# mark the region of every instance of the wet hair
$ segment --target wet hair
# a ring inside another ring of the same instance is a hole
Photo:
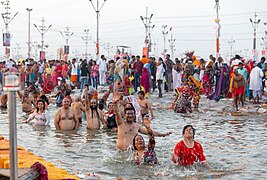
[[[68,96],[72,93],[71,92],[70,90],[66,90],[66,96]]]
[[[39,102],[43,103],[43,109],[45,112],[45,101],[43,99],[39,99],[37,102],[37,108],[36,106],[37,113],[39,111],[38,104]]]
[[[129,102],[127,103],[126,103],[125,107],[128,103],[131,107],[132,108],[134,108],[133,104]]]
[[[193,131],[193,138],[194,140],[195,132],[197,130],[194,129],[192,125],[187,125],[183,127],[182,135],[186,134],[185,133],[185,130],[189,127],[191,127]]]
[[[143,91],[139,91],[138,94],[140,94],[144,97],[145,96],[145,92]]]
[[[125,108],[124,111],[125,115],[127,111],[134,111],[134,115],[136,113],[135,109],[132,107],[130,108]]]
[[[47,104],[48,106],[49,104],[49,100],[45,95],[41,95],[43,96],[40,96],[40,99],[45,101]]]
[[[135,142],[135,140],[139,135],[141,137],[144,142],[145,142],[142,136],[138,134],[134,136],[136,137],[133,138],[133,146],[135,150],[139,150],[136,148]]]
[[[98,107],[101,111],[102,110],[104,109],[105,103],[103,99],[100,99],[99,102]]]

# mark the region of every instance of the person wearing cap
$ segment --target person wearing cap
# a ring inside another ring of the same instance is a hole
[[[196,163],[200,163],[204,165],[207,165],[206,158],[204,154],[203,148],[202,148],[201,144],[194,140],[195,132],[195,130],[192,125],[185,125],[182,132],[184,139],[177,143],[174,148],[174,152],[172,156],[172,161],[177,164],[182,166],[186,166],[195,164]]]
[[[237,112],[238,110],[238,102],[241,102],[243,107],[244,105],[244,99],[243,97],[245,93],[245,81],[244,76],[238,73],[238,68],[236,65],[233,70],[234,70],[234,73],[231,80],[230,85],[230,92],[233,93],[233,97],[234,105],[236,109]]]

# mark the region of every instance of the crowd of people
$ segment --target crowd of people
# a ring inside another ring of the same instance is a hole
[[[1,73],[0,72],[1,81],[5,72],[17,70],[20,74],[22,92],[18,90],[18,95],[21,100],[22,112],[28,115],[24,122],[29,123],[34,120],[34,126],[44,126],[49,125],[51,116],[48,109],[52,96],[56,97],[56,104],[58,108],[54,116],[54,125],[57,130],[73,130],[78,129],[85,119],[87,130],[94,130],[102,128],[111,130],[118,135],[116,148],[123,151],[131,149],[132,153],[131,160],[138,164],[146,163],[153,164],[158,164],[155,149],[155,138],[168,136],[172,133],[157,132],[151,129],[150,124],[155,117],[149,99],[149,94],[157,91],[159,99],[169,95],[176,95],[173,110],[179,113],[192,112],[191,105],[191,99],[197,111],[201,95],[205,95],[209,99],[218,101],[222,98],[233,97],[233,105],[238,112],[238,104],[244,105],[246,98],[253,99],[253,103],[259,103],[266,91],[267,66],[264,57],[257,63],[250,60],[246,60],[237,55],[228,64],[220,57],[216,59],[211,55],[208,60],[197,59],[192,52],[186,54],[185,58],[172,60],[168,53],[164,61],[161,57],[157,61],[154,57],[138,56],[122,56],[108,61],[103,54],[98,62],[91,60],[90,61],[73,59],[69,62],[54,60],[42,60],[38,62],[31,59],[19,62],[12,60],[0,63]],[[192,125],[186,125],[182,132],[184,139],[175,145],[172,161],[184,166],[191,165],[197,162],[207,165],[201,144],[194,140],[195,130]],[[0,108],[7,108],[7,96],[3,93],[0,99]],[[143,138],[140,134],[148,135],[149,141],[147,147]],[[100,93],[100,86],[105,86],[109,89]],[[79,93],[73,94],[73,89],[80,89]],[[137,94],[137,99],[132,95]],[[108,97],[112,94],[113,98]]]

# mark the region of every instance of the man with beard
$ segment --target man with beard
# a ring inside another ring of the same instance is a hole
[[[86,86],[85,91],[85,105],[86,113],[87,129],[94,130],[100,129],[100,120],[104,126],[104,128],[106,128],[106,124],[104,120],[103,114],[102,113],[99,109],[97,105],[97,100],[94,98],[89,100],[88,95],[88,89]]]
[[[79,121],[76,112],[71,108],[70,107],[70,101],[68,98],[64,98],[62,102],[62,107],[58,109],[55,115],[54,119],[54,123],[57,130],[71,130],[78,129],[79,125]]]

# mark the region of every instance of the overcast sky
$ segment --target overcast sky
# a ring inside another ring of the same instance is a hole
[[[168,35],[167,40],[172,33],[175,40],[175,56],[179,56],[187,50],[195,50],[197,55],[206,58],[210,54],[215,54],[215,25],[214,20],[216,16],[214,7],[215,5],[215,0],[111,0],[107,0],[101,11],[100,24],[100,53],[107,55],[108,43],[114,52],[109,55],[115,53],[116,45],[123,45],[130,46],[133,54],[141,54],[142,47],[144,46],[145,30],[139,15],[145,16],[147,6],[149,14],[153,13],[152,23],[155,27],[152,33],[152,41],[155,45],[152,49],[156,55],[160,55],[163,49],[163,44],[162,25],[168,25],[168,29],[172,26],[172,30]],[[10,24],[10,31],[13,36],[12,39],[11,55],[15,56],[18,51],[25,59],[27,51],[28,21],[28,13],[25,8],[33,8],[31,15],[31,41],[41,44],[41,35],[32,24],[41,25],[42,16],[46,19],[45,26],[52,24],[52,28],[45,34],[45,43],[50,47],[46,49],[48,58],[56,58],[57,49],[63,46],[66,42],[58,31],[64,31],[66,26],[70,26],[70,31],[74,33],[69,42],[70,48],[70,54],[85,54],[85,44],[81,38],[84,34],[84,29],[90,29],[90,36],[92,36],[92,41],[90,41],[88,51],[94,56],[95,52],[96,28],[96,14],[89,0],[10,0],[11,10],[11,15],[20,12]],[[261,49],[262,38],[267,27],[262,23],[267,21],[267,0],[220,0],[221,38],[221,51],[224,56],[231,51],[228,42],[232,38],[236,41],[233,47],[233,51],[242,51],[245,56],[246,48],[249,53],[252,51],[253,31],[249,18],[254,16],[256,11],[261,21],[257,30],[257,48]],[[1,47],[0,56],[4,53],[2,39],[0,41]],[[4,23],[1,19],[1,28],[4,32]],[[165,42],[169,53],[170,53],[169,43]],[[1,13],[4,13],[4,8],[1,4]],[[100,5],[105,1],[99,0]],[[91,0],[94,4],[98,0]]]

